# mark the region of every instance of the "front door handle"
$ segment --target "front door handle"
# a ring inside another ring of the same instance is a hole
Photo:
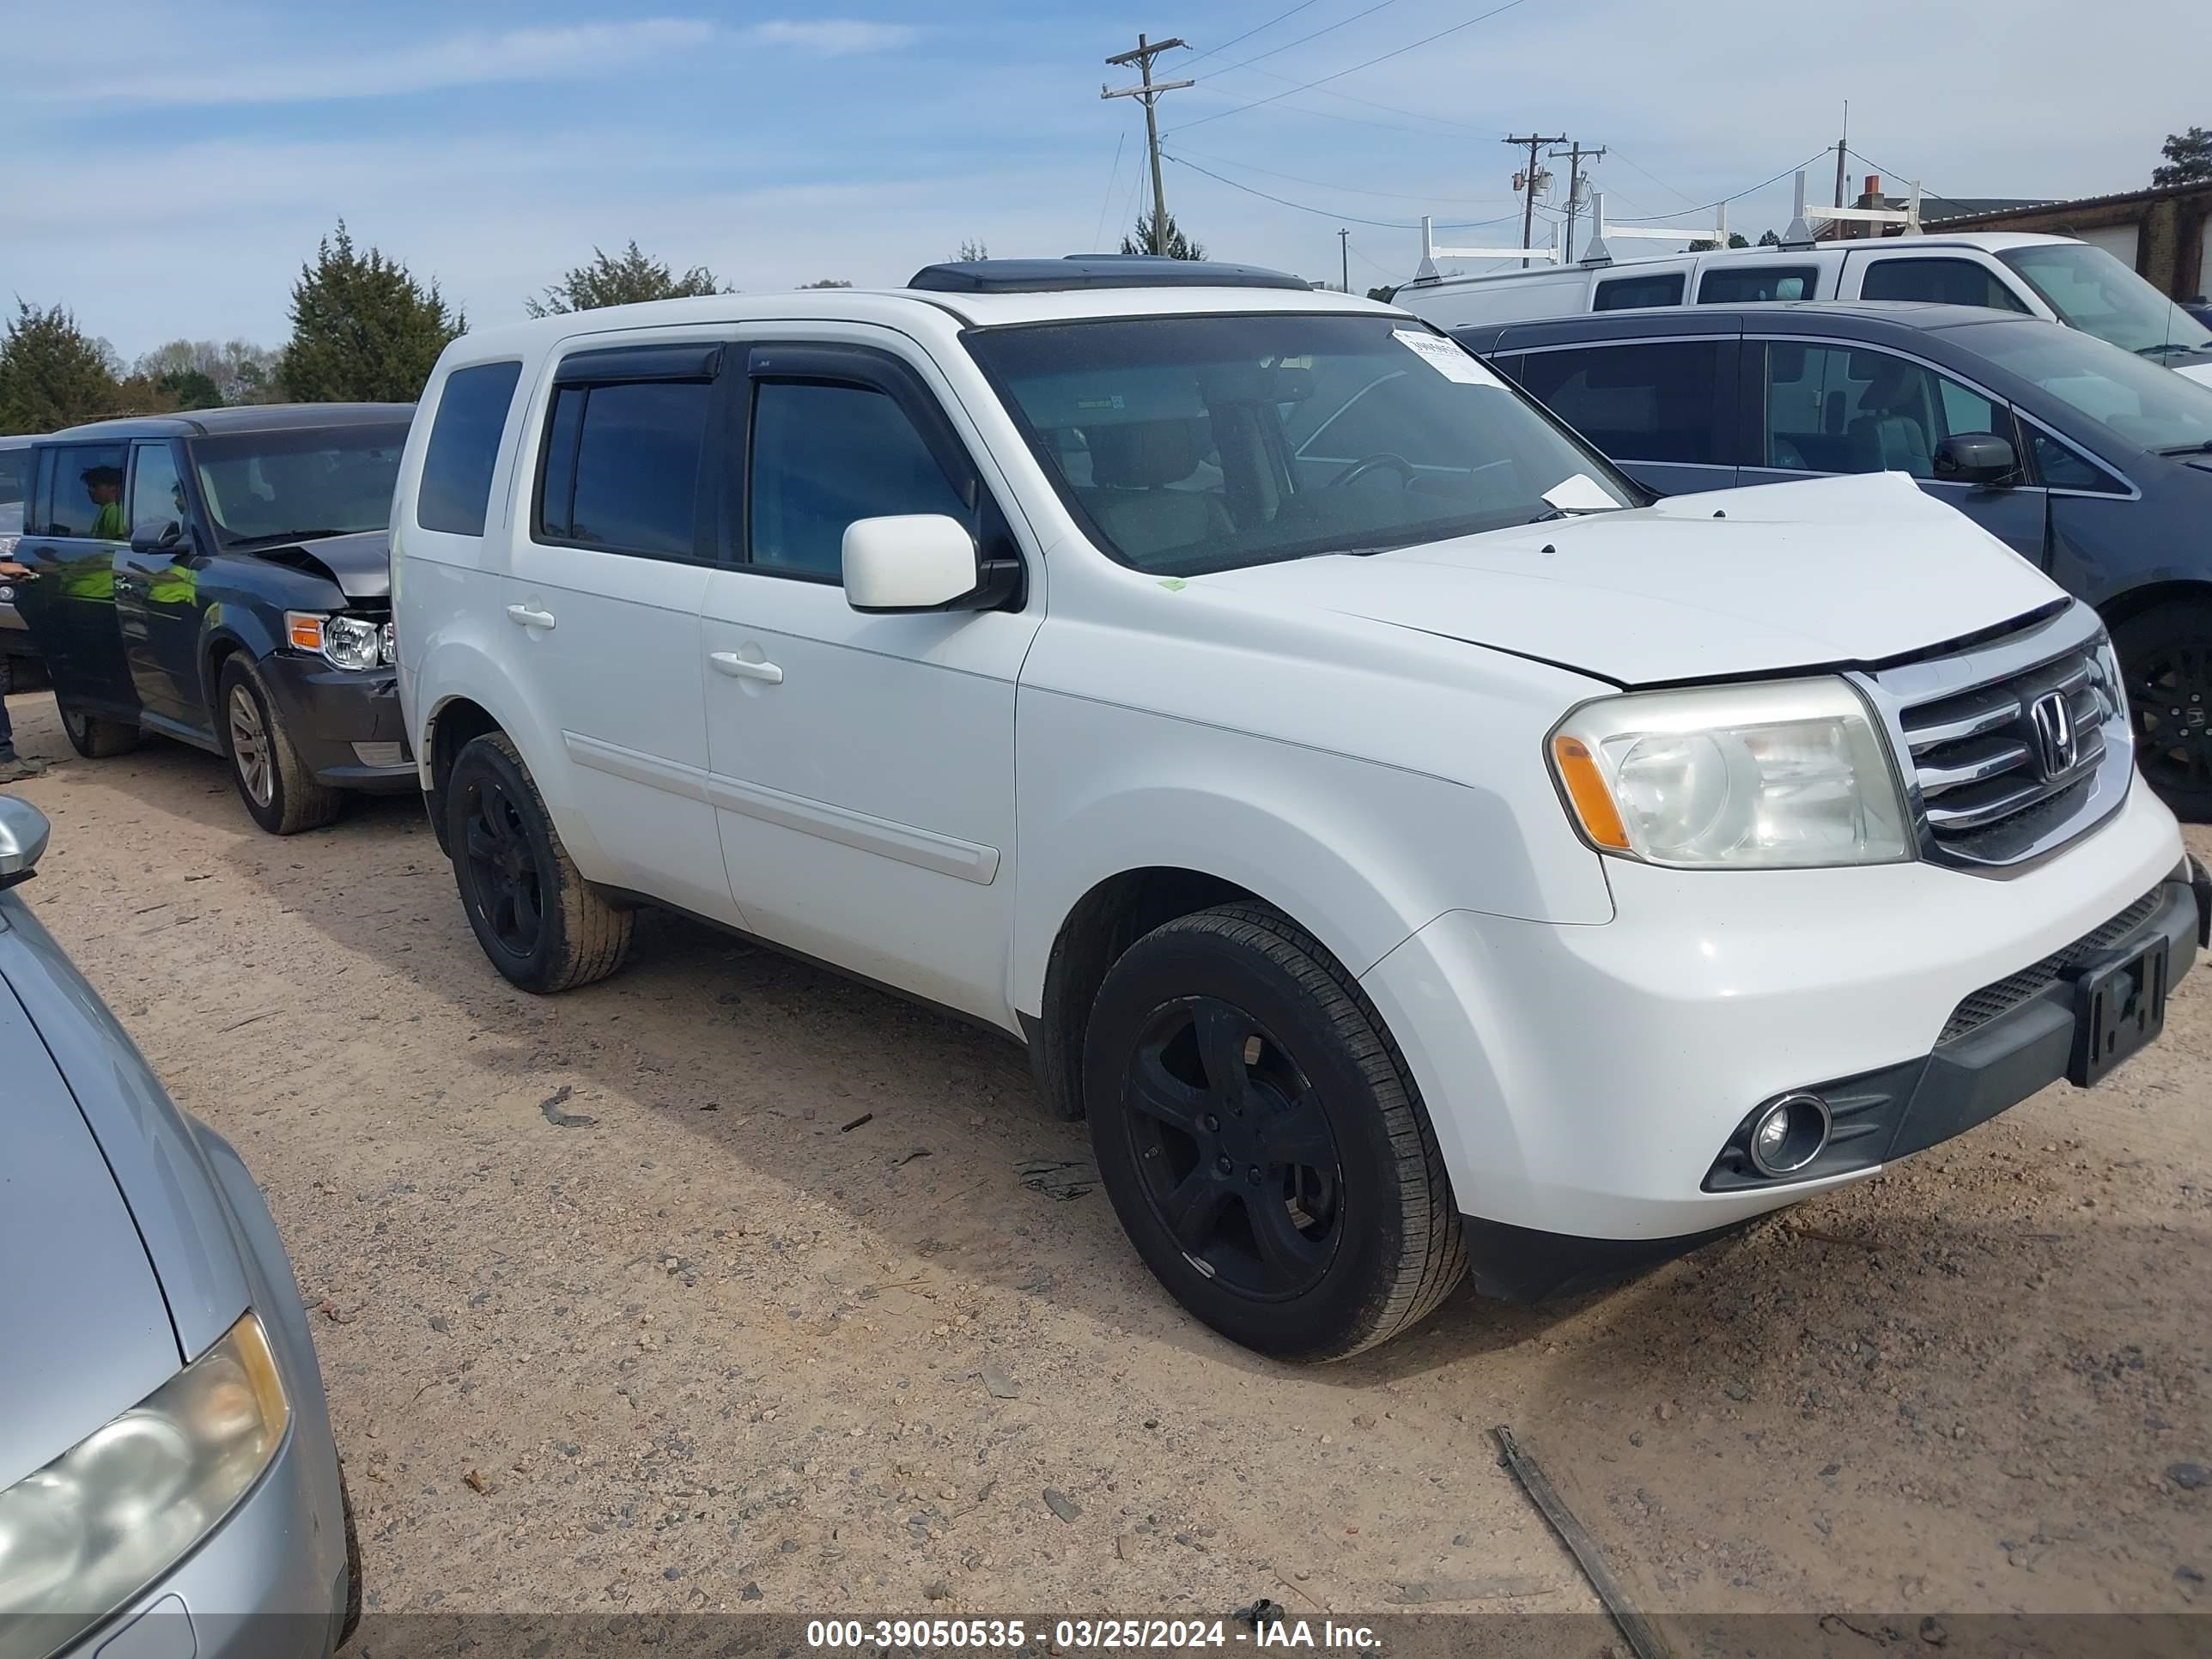
[[[732,652],[717,652],[710,654],[710,663],[716,671],[730,677],[756,680],[772,684],[780,684],[783,679],[783,672],[779,665],[770,662],[748,660]]]
[[[507,605],[506,613],[511,621],[521,626],[550,631],[556,626],[556,619],[551,612],[524,605],[517,604]]]

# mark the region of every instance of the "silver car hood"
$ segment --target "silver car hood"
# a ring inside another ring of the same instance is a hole
[[[181,1357],[161,1290],[129,1209],[77,1103],[8,981],[0,976],[0,1053],[7,1055],[8,1080],[0,1114],[0,1491],[12,1486],[152,1392],[179,1369]],[[0,945],[6,942],[6,919],[0,915]]]

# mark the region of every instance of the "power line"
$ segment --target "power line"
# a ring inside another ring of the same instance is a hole
[[[1692,200],[1689,195],[1656,176],[1625,155],[1613,149],[1610,154],[1609,159],[1621,161],[1641,175],[1685,202]]]
[[[1527,0],[1505,0],[1503,3],[1464,21],[1436,32],[1422,39],[1345,69],[1304,83],[1284,93],[1278,94],[1170,129],[1170,134],[1278,101],[1297,92],[1308,90],[1380,64],[1460,32],[1527,3]]]
[[[1854,148],[1848,151],[1887,180],[1910,180],[1910,176],[1900,172],[1894,172]],[[1928,188],[1923,180],[1922,186],[1923,198],[1941,194]]]
[[[1163,150],[1163,157],[1230,187],[1296,210],[1379,228],[1414,231],[1419,228],[1417,222],[1388,222],[1346,215],[1336,210],[1316,207],[1291,200],[1224,177],[1174,152]],[[1457,229],[1474,228],[1506,222],[1519,216],[1510,213],[1498,219],[1474,222],[1459,222],[1438,225],[1437,228]]]
[[[1224,74],[1243,69],[1340,28],[1395,3],[1397,0],[1377,0],[1362,10],[1283,45],[1260,53],[1212,73]]]
[[[1256,27],[1234,37],[1230,40],[1199,54],[1188,63],[1194,64],[1224,51],[1309,8],[1317,0],[1301,0],[1298,3]]]
[[[1091,245],[1094,249],[1103,246],[1103,226],[1118,178],[1118,168],[1126,140],[1126,132],[1118,135],[1113,166],[1102,204],[1101,211]]]
[[[1784,169],[1757,184],[1702,205],[1670,213],[1651,215],[1653,218],[1665,220],[1713,211],[1722,205],[1756,192],[1809,167],[1813,161],[1820,160],[1828,153],[1828,147],[1824,145],[1814,156]]]
[[[1241,161],[1186,149],[1183,155],[1246,171],[1325,189],[1358,195],[1388,199],[1479,206],[1492,205],[1495,198],[1456,198],[1377,190],[1364,186],[1349,186],[1288,173]]]

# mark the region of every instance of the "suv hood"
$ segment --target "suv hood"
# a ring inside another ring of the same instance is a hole
[[[2212,386],[2212,356],[2174,365],[2175,371],[2205,385]]]
[[[326,576],[349,599],[377,599],[389,596],[389,531],[378,530],[253,550],[252,556]]]
[[[1197,579],[1228,592],[1269,598],[1496,648],[1628,685],[1878,661],[1937,646],[2021,617],[2063,597],[2060,589],[1993,537],[1899,473],[1816,480],[1671,497],[1650,507],[1598,514],[1359,556],[1326,556],[1249,568]]]
[[[0,1050],[8,1055],[7,1102],[0,1115],[0,1258],[9,1267],[0,1277],[0,1491],[12,1486],[149,1394],[179,1370],[181,1357],[162,1293],[140,1236],[95,1139],[9,981],[0,976]],[[9,942],[5,918],[0,916],[0,947]]]

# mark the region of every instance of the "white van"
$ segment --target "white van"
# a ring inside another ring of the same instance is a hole
[[[2136,778],[2119,666],[2094,612],[1905,477],[1841,478],[1656,501],[1463,349],[1400,311],[1242,267],[1102,258],[933,266],[901,290],[727,295],[590,311],[465,335],[444,351],[415,416],[394,507],[392,583],[405,727],[465,912],[496,969],[534,993],[580,987],[620,965],[641,904],[674,908],[951,1009],[1027,1045],[1045,1108],[1089,1121],[1103,1186],[1143,1259],[1186,1307],[1233,1339],[1279,1355],[1341,1357],[1412,1325],[1463,1279],[1524,1295],[1579,1266],[1685,1244],[1959,1133],[2063,1075],[2085,1086],[2151,1040],[2208,925],[2172,816]],[[701,1042],[726,1023],[704,997]]]
[[[1416,280],[1397,292],[1395,304],[1443,328],[1546,319],[1593,312],[1679,306],[1820,300],[1911,301],[1984,307],[2063,322],[2212,384],[2212,332],[2106,251],[2071,238],[2023,233],[1973,233],[1948,235],[1912,235],[1784,247],[1736,249]]]

